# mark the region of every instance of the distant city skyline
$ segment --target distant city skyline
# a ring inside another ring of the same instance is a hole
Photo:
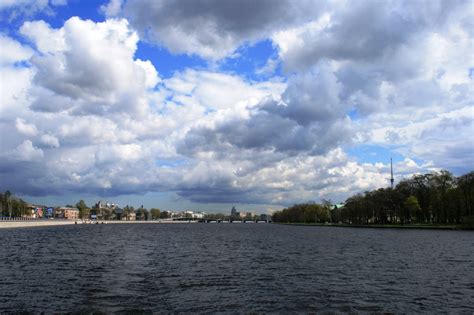
[[[357,193],[391,185],[391,159],[393,163],[394,185],[406,176],[445,169],[459,176],[474,169],[473,80],[474,76],[472,23],[474,16],[471,1],[319,1],[217,0],[173,1],[117,0],[80,1],[72,0],[20,1],[0,1],[0,191],[8,190],[30,202],[60,206],[84,199],[89,206],[99,199],[126,205],[228,213],[234,204],[239,211],[271,212],[296,203],[326,199],[338,203]]]
[[[142,206],[147,209],[158,208],[163,211],[184,211],[188,210],[201,211],[212,213],[230,213],[233,206],[239,211],[250,211],[265,214],[269,214],[284,207],[283,205],[265,204],[215,203],[209,204],[194,203],[187,201],[165,200],[161,199],[158,203],[155,196],[126,195],[107,198],[102,198],[101,201],[115,203],[122,208],[126,206],[133,206],[136,210]],[[56,206],[74,205],[81,200],[84,200],[88,207],[93,207],[98,200],[96,196],[87,196],[77,200],[73,199],[81,196],[71,195],[73,196],[55,196],[33,197],[27,197],[27,202],[40,205],[57,207]]]

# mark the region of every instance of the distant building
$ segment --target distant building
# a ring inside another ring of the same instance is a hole
[[[124,210],[118,207],[115,210],[115,219],[118,220],[122,220],[126,219],[124,215]]]
[[[96,208],[101,209],[114,209],[118,207],[118,204],[107,202],[109,201],[101,201],[99,200],[95,205]]]
[[[54,208],[54,217],[56,218],[73,219],[77,219],[79,216],[79,211],[77,208],[65,207]]]
[[[193,219],[200,219],[204,218],[205,214],[204,212],[196,212],[188,210],[186,211],[185,211],[179,216],[181,217]]]
[[[118,204],[112,203],[105,201],[98,201],[95,205],[95,206],[91,212],[91,219],[93,214],[94,215],[95,215],[97,219],[114,219],[115,217],[115,211],[117,207],[118,209]]]
[[[254,212],[238,212],[235,207],[234,205],[231,210],[231,220],[253,220],[256,215]]]
[[[51,207],[46,206],[42,205],[36,205],[30,204],[29,206],[28,204],[26,211],[28,216],[32,218],[36,218],[51,217],[53,216],[53,208]]]
[[[29,218],[41,218],[43,217],[45,212],[44,210],[47,209],[47,206],[41,205],[28,204],[26,208],[26,214],[22,216]]]
[[[117,220],[126,221],[135,221],[137,218],[136,212],[126,208],[124,209],[117,207],[114,210],[115,217],[113,217]]]
[[[126,217],[126,220],[129,221],[136,221],[136,213],[132,211],[130,211]]]

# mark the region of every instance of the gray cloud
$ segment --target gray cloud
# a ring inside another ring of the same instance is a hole
[[[396,167],[406,174],[427,171],[436,166],[451,166],[460,172],[472,167],[472,79],[469,75],[472,41],[469,2],[384,2],[330,3],[322,7],[314,2],[262,1],[207,1],[149,2],[129,0],[121,13],[132,20],[112,19],[99,23],[73,18],[56,30],[41,22],[26,22],[20,32],[30,40],[36,51],[7,38],[10,52],[2,60],[0,75],[6,87],[0,97],[0,133],[9,135],[0,139],[0,186],[29,195],[88,193],[109,196],[150,192],[171,192],[195,202],[242,202],[284,204],[327,197],[343,199],[352,193],[386,185],[387,165],[357,162],[343,152],[344,145],[360,143],[387,148],[390,143],[406,157],[423,160],[420,165],[408,159]],[[176,52],[195,54],[211,59],[224,58],[246,43],[270,37],[279,50],[279,61],[287,71],[287,81],[281,78],[266,82],[249,82],[236,75],[200,70],[185,70],[157,85],[159,78],[151,63],[135,59],[138,38],[131,25],[147,38]],[[20,62],[28,60],[29,68],[15,65],[15,54]],[[121,6],[106,10],[110,15]],[[347,117],[354,110],[356,117]]]
[[[125,20],[112,20],[100,23],[82,20],[76,16],[66,21],[63,27],[59,29],[53,29],[43,21],[25,22],[21,28],[22,34],[33,42],[41,54],[35,54],[30,60],[37,70],[34,79],[36,85],[35,94],[35,100],[31,105],[31,109],[46,112],[60,112],[66,110],[75,115],[104,115],[118,113],[125,113],[131,115],[142,114],[148,109],[145,99],[147,90],[154,87],[159,80],[157,73],[151,63],[133,59],[139,37],[129,29],[128,24]]]
[[[18,19],[21,17],[30,17],[34,15],[39,13],[43,13],[47,15],[55,15],[55,6],[62,6],[67,4],[67,0],[18,0],[14,1],[4,1],[0,2],[0,12],[2,13],[0,19],[6,19],[10,22]]]
[[[178,152],[185,154],[194,154],[201,151],[215,151],[221,154],[227,150],[244,149],[263,151],[285,152],[291,155],[303,152],[313,154],[324,154],[337,146],[350,141],[350,121],[346,119],[346,108],[340,101],[338,97],[339,86],[334,75],[326,64],[321,64],[311,71],[292,77],[289,82],[286,90],[282,95],[281,102],[268,99],[259,104],[257,108],[252,110],[249,118],[230,119],[218,124],[215,128],[207,127],[195,127],[190,130],[178,148]]]
[[[399,1],[377,2],[362,1],[339,7],[334,6],[328,10],[330,14],[330,22],[320,30],[306,29],[299,35],[304,42],[304,46],[290,46],[284,53],[285,68],[290,69],[304,69],[324,58],[328,58],[336,60],[356,60],[360,62],[373,62],[377,59],[392,55],[399,48],[413,39],[424,35],[425,31],[441,30],[450,19],[456,19],[455,13],[461,9],[467,9],[468,1],[441,1]],[[278,44],[278,37],[275,38]]]
[[[285,0],[245,0],[241,1],[225,0],[212,0],[192,1],[188,0],[176,1],[156,1],[128,0],[125,4],[122,14],[128,18],[133,27],[139,30],[142,35],[152,41],[165,46],[175,53],[197,54],[205,58],[218,59],[228,56],[243,43],[265,38],[276,30],[309,20],[318,14],[322,5],[318,2],[305,0],[296,2]]]

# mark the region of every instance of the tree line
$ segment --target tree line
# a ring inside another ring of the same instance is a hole
[[[438,172],[416,175],[401,181],[393,188],[382,188],[357,194],[348,198],[342,207],[329,207],[327,201],[320,204],[311,203],[303,204],[298,204],[274,213],[273,218],[274,222],[307,223],[320,223],[325,222],[353,224],[472,224],[474,217],[474,172],[470,172],[461,176],[456,177],[446,170]]]
[[[172,213],[168,211],[163,211],[157,208],[153,208],[149,210],[145,208],[141,207],[136,209],[132,206],[127,205],[122,209],[122,216],[127,217],[132,213],[135,213],[137,220],[150,220],[170,218]],[[92,213],[98,215],[103,219],[110,220],[116,219],[117,215],[117,209],[111,208],[100,208],[96,205],[91,208],[88,207],[84,200],[80,200],[76,205],[76,207],[79,211],[79,218],[84,219],[88,219]]]
[[[7,190],[3,193],[0,192],[0,217],[9,217],[13,218],[28,217],[32,215],[32,210],[24,200],[16,196]],[[79,211],[79,218],[84,219],[89,219],[92,214],[98,215],[101,219],[108,220],[112,220],[117,219],[118,208],[100,208],[97,204],[91,207],[88,206],[84,200],[79,200],[75,205],[67,204],[66,207],[72,208],[76,207]],[[132,206],[126,205],[121,211],[121,217],[128,217],[131,213],[135,214],[137,220],[150,220],[167,219],[172,217],[172,212],[155,208],[147,209],[142,206],[136,209]],[[226,217],[224,214],[207,214],[205,219],[222,219]],[[192,218],[190,213],[186,213],[186,217]],[[44,208],[43,215],[46,213]]]
[[[291,207],[273,213],[272,218],[273,222],[305,223],[320,223],[329,222],[331,218],[330,204],[327,202],[319,204],[312,202],[308,202],[310,203],[298,204]]]
[[[26,214],[27,210],[27,203],[22,199],[15,196],[8,190],[3,193],[0,193],[0,216],[5,217],[20,217]]]

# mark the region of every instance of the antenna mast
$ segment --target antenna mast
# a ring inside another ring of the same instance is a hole
[[[390,180],[391,184],[391,188],[393,189],[394,181],[393,172],[393,168],[392,157],[391,159],[391,176]]]

